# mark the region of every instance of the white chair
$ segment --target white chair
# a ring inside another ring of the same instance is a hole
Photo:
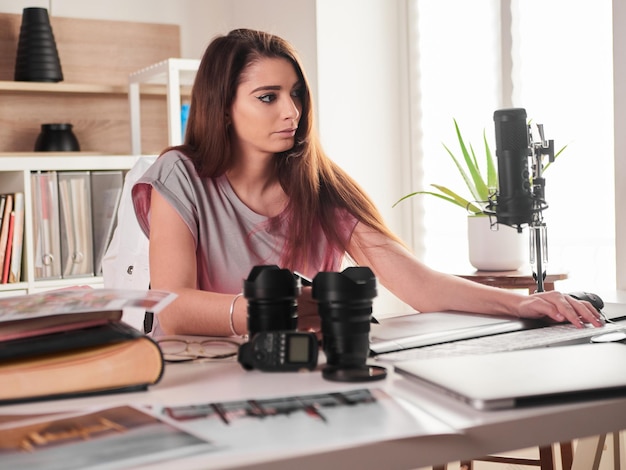
[[[145,172],[156,159],[156,156],[144,156],[139,158],[126,175],[117,215],[117,225],[108,248],[103,258],[102,265],[104,288],[125,289],[146,290],[150,287],[149,264],[149,241],[141,229],[137,221],[132,203],[131,192],[132,186]],[[145,311],[125,311],[123,321],[138,329],[144,330],[144,321]]]

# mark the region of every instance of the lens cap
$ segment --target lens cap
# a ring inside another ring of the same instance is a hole
[[[387,375],[387,372],[385,368],[380,366],[375,366],[365,365],[361,367],[353,367],[347,368],[328,366],[322,370],[322,375],[324,379],[339,382],[367,382],[385,379]]]

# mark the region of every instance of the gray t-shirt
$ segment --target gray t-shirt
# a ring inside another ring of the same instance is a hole
[[[281,252],[284,245],[286,222],[270,224],[270,219],[253,211],[238,198],[225,175],[213,178],[199,178],[191,160],[179,151],[169,151],[158,158],[155,162],[133,186],[132,193],[134,208],[141,229],[148,237],[150,228],[150,197],[152,187],[172,205],[188,227],[196,244],[198,288],[202,290],[232,294],[241,292],[243,280],[255,265],[280,265]],[[315,247],[302,247],[310,250],[310,256],[314,261],[311,268],[300,271],[313,278],[319,271],[336,271],[340,269],[344,253],[331,247],[327,239],[322,236]],[[356,224],[356,218],[338,209],[336,221],[344,239],[348,240]]]

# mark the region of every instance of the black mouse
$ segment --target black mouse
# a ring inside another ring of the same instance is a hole
[[[590,302],[599,312],[604,308],[604,302],[597,294],[581,291],[578,292],[574,292],[567,294],[578,300]]]

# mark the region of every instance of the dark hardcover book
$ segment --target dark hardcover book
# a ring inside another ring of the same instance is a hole
[[[131,327],[121,322],[33,338],[24,338],[10,341],[0,344],[0,404],[12,403],[127,391],[142,390],[159,381],[165,368],[160,348],[153,340]]]

